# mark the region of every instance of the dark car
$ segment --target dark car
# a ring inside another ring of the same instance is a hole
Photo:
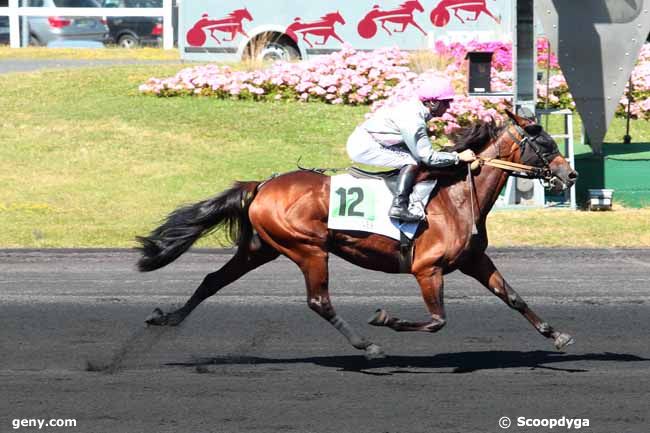
[[[0,44],[9,44],[9,17],[7,16],[0,16]],[[1,6],[1,1],[0,4]]]
[[[109,40],[125,48],[130,48],[142,45],[160,45],[162,41],[162,17],[107,17],[107,23],[109,30]],[[162,8],[162,0],[103,0],[103,7],[108,8]]]

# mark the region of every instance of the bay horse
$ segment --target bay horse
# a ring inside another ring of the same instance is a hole
[[[226,228],[237,247],[236,253],[221,269],[207,275],[188,301],[180,309],[164,314],[158,307],[145,321],[151,325],[177,326],[204,300],[250,271],[283,255],[298,265],[305,278],[308,306],[337,329],[357,349],[365,351],[367,359],[385,356],[379,346],[363,337],[335,312],[328,291],[328,255],[333,254],[363,268],[391,273],[400,273],[400,245],[398,241],[376,234],[331,230],[327,228],[329,200],[330,177],[312,170],[298,170],[263,181],[238,182],[231,188],[212,198],[174,210],[163,224],[144,237],[137,237],[142,255],[138,263],[139,271],[151,271],[169,264],[190,248],[195,241],[220,226]],[[541,335],[554,340],[555,347],[560,350],[573,342],[572,337],[555,329],[537,315],[506,281],[485,252],[487,247],[486,218],[511,172],[487,164],[478,168],[473,178],[451,168],[446,175],[421,166],[417,181],[438,177],[438,188],[426,207],[426,216],[414,241],[413,258],[410,272],[417,279],[430,319],[422,322],[398,319],[380,308],[368,323],[400,331],[438,332],[446,323],[443,295],[443,275],[458,270],[476,279],[513,309],[521,313]],[[527,164],[538,168],[555,190],[567,189],[574,184],[577,174],[561,155],[553,138],[536,123],[507,111],[512,123],[497,125],[494,121],[476,124],[463,130],[455,140],[455,150],[473,149],[482,160],[493,160]]]
[[[313,42],[317,45],[325,45],[331,36],[332,37],[343,44],[344,42],[335,31],[335,24],[338,23],[342,25],[346,24],[345,20],[338,11],[333,13],[329,13],[321,17],[319,21],[309,22],[302,22],[300,17],[295,18],[293,23],[286,28],[285,33],[293,39],[297,43],[299,42],[297,34],[301,34],[304,41],[310,48],[313,48],[313,44],[307,39],[307,35],[310,34],[323,37],[322,38],[321,42]]]

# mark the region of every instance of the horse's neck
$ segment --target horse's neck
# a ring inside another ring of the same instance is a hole
[[[473,197],[470,191],[470,186],[466,178],[464,181],[459,181],[446,187],[442,187],[439,192],[429,204],[429,212],[436,212],[434,208],[439,206],[455,208],[456,212],[467,216],[471,215],[471,210],[473,205],[475,222],[484,220],[498,198],[500,192],[507,180],[507,173],[499,169],[487,166],[483,166],[479,174],[473,177],[474,190]]]
[[[479,175],[474,177],[476,204],[479,210],[477,218],[482,219],[486,218],[499,196],[500,192],[504,186],[508,177],[508,173],[503,170],[496,168],[487,166],[483,166]]]

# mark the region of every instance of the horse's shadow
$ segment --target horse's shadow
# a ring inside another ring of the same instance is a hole
[[[513,368],[544,369],[572,373],[589,372],[587,368],[571,368],[547,365],[571,362],[591,363],[596,362],[650,362],[650,360],[636,355],[613,353],[566,354],[548,351],[472,351],[466,352],[447,353],[430,356],[392,356],[377,360],[367,360],[362,356],[329,356],[294,358],[271,358],[248,356],[227,356],[199,358],[186,362],[167,363],[168,366],[194,367],[198,372],[208,372],[210,366],[259,365],[268,365],[313,364],[324,367],[335,368],[339,370],[375,375],[448,373],[470,373],[483,370],[495,370]]]

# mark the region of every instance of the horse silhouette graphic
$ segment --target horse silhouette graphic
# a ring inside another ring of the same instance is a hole
[[[474,13],[474,18],[466,18],[467,21],[476,21],[482,12],[492,18],[495,22],[500,23],[501,19],[494,16],[487,7],[485,0],[442,0],[432,11],[430,15],[430,19],[433,25],[440,27],[446,26],[450,20],[450,15],[449,10],[453,10],[455,16],[459,19],[462,24],[466,24],[462,17],[458,14],[459,10]]]
[[[235,10],[222,19],[210,19],[206,12],[202,16],[187,33],[186,38],[187,42],[190,46],[199,47],[204,45],[206,41],[206,30],[210,32],[210,37],[215,40],[219,45],[222,42],[216,37],[215,32],[218,31],[231,34],[229,38],[224,38],[223,41],[228,42],[233,40],[239,33],[248,38],[248,34],[244,31],[242,22],[245,20],[252,21],[253,19],[248,10],[246,8]]]
[[[415,11],[423,12],[425,10],[418,0],[409,0],[399,6],[398,8],[390,10],[381,10],[379,5],[374,5],[372,10],[358,23],[357,29],[360,36],[366,39],[374,37],[377,31],[377,22],[381,23],[381,27],[390,35],[392,35],[391,31],[386,27],[386,23],[389,22],[402,25],[401,29],[392,30],[397,33],[404,32],[406,28],[409,24],[421,31],[425,36],[426,33],[417,23],[414,19],[413,15]]]
[[[345,20],[338,11],[333,13],[329,13],[321,17],[319,21],[309,22],[301,22],[301,17],[296,17],[293,23],[288,26],[285,33],[293,39],[298,44],[298,34],[302,35],[302,39],[310,48],[314,48],[312,44],[307,38],[308,33],[309,34],[322,37],[321,42],[313,42],[317,45],[324,45],[330,37],[332,37],[342,43],[344,42],[336,33],[334,27],[336,23],[340,23],[341,25],[345,25]]]

